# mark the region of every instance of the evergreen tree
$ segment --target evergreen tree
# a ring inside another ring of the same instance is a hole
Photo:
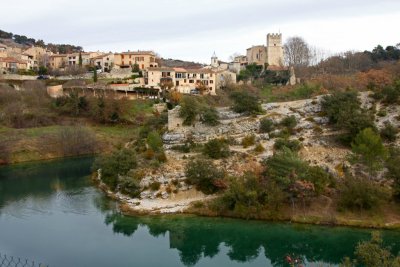
[[[93,77],[93,81],[96,83],[98,79],[97,74],[97,70],[95,67],[94,69],[93,72],[94,70]]]
[[[79,64],[78,62],[80,68],[81,66],[82,68],[83,61],[81,52],[79,52]]]

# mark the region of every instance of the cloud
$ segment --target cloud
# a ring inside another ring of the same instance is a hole
[[[335,1],[325,0],[282,0],[278,1],[264,0],[150,0],[146,1],[128,0],[87,0],[83,1],[73,0],[40,0],[34,1],[22,0],[2,2],[2,10],[9,10],[0,19],[3,30],[25,35],[50,42],[80,44],[87,50],[97,50],[114,51],[142,49],[153,49],[165,56],[206,61],[214,50],[224,59],[235,52],[244,52],[245,48],[255,44],[265,43],[265,33],[282,31],[284,36],[297,35],[303,36],[311,43],[333,51],[366,48],[370,49],[380,41],[390,43],[399,42],[392,33],[392,25],[400,25],[400,1],[394,0],[355,0],[351,1],[339,0]]]

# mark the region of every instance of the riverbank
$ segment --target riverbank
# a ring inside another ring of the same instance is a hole
[[[143,215],[163,215],[184,214],[208,217],[228,218],[276,222],[285,222],[314,225],[340,226],[375,229],[383,229],[400,230],[400,208],[393,205],[386,205],[379,210],[366,211],[360,212],[338,212],[334,203],[328,198],[323,197],[306,208],[285,206],[280,212],[271,212],[267,210],[245,216],[239,215],[232,212],[219,213],[212,208],[213,202],[219,195],[205,195],[194,189],[179,193],[168,199],[157,198],[153,199],[142,199],[134,198],[118,193],[112,192],[105,184],[101,183],[95,174],[94,178],[99,188],[110,198],[118,202],[121,211],[126,215],[132,216]]]

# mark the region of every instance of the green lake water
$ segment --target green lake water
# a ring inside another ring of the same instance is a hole
[[[93,186],[88,176],[92,159],[88,158],[80,158],[36,164],[27,164],[0,168],[0,255],[4,255],[25,258],[53,266],[65,267],[114,266],[118,267],[133,266],[288,266],[285,262],[285,256],[290,255],[303,261],[305,266],[337,266],[346,255],[352,257],[355,246],[359,241],[369,239],[371,230],[336,227],[324,227],[292,224],[260,222],[187,216],[126,217],[119,214],[115,203],[104,197],[102,193]],[[391,246],[394,254],[400,250],[400,231],[381,231],[386,245]]]

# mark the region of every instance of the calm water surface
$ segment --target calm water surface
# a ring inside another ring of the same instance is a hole
[[[351,255],[358,241],[369,239],[371,231],[346,228],[336,228],[246,221],[225,219],[202,218],[187,216],[127,217],[119,214],[115,204],[103,196],[92,184],[88,177],[92,161],[89,157],[38,164],[28,164],[0,168],[0,254],[20,257],[42,262],[52,266],[68,267],[135,266],[287,266],[284,259],[287,254],[302,259],[306,266],[317,266],[321,263],[333,266],[338,264],[343,257]],[[400,231],[384,231],[383,236],[386,244],[396,253],[400,250]]]

